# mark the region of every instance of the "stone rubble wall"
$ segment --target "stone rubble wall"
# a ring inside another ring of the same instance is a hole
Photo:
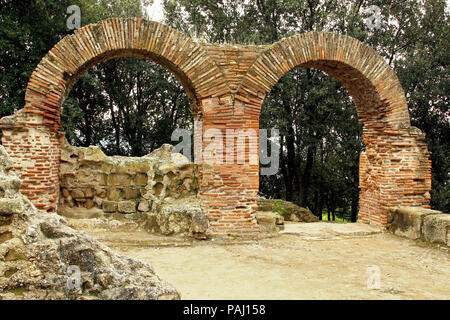
[[[400,236],[415,240],[420,239],[433,243],[445,245],[450,247],[450,214],[446,214],[440,211],[422,208],[412,207],[392,207],[388,209],[388,230],[394,234]]]
[[[172,153],[173,145],[164,145],[150,154],[143,157],[135,157],[107,156],[97,147],[78,148],[65,143],[62,148],[60,174],[60,193],[59,206],[60,210],[70,210],[71,208],[100,209],[106,214],[123,214],[146,213],[155,211],[160,203],[183,198],[196,197],[198,190],[198,177],[197,166],[189,161],[186,157],[178,153]]]

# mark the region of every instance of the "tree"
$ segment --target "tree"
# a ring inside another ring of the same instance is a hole
[[[65,18],[66,8],[75,1],[66,0],[60,1],[26,0],[22,1],[4,0],[0,2],[0,107],[0,117],[12,114],[15,109],[23,108],[26,86],[32,72],[42,58],[62,37],[71,31],[67,30]]]
[[[99,145],[108,154],[139,156],[146,154],[165,143],[170,143],[172,131],[178,127],[185,128],[191,128],[193,120],[187,97],[183,88],[171,73],[155,63],[135,58],[123,58],[108,61],[97,65],[78,82],[64,104],[65,126],[69,141],[73,144],[86,146],[92,144]],[[75,117],[76,121],[73,129],[68,120]],[[83,118],[77,117],[77,114],[84,114]],[[72,103],[75,98],[77,103],[72,107]],[[87,98],[88,93],[93,99]],[[94,80],[88,79],[92,76]]]

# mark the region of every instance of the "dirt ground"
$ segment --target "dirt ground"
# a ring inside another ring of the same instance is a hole
[[[180,238],[152,236],[138,232],[89,232],[124,255],[148,261],[161,278],[173,284],[181,293],[183,299],[446,299],[450,299],[450,254],[447,248],[401,238],[358,224],[336,224],[320,222],[318,223],[288,224],[285,231],[274,237],[255,240],[237,239],[233,240],[217,239],[205,241],[188,241]],[[369,275],[367,270],[368,266],[377,266],[380,271],[380,289],[368,289],[367,282]]]

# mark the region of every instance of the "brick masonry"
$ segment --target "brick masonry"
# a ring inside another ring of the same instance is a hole
[[[351,37],[331,33],[313,32],[295,35],[268,46],[221,45],[199,43],[163,24],[139,19],[119,19],[113,18],[83,27],[63,39],[43,58],[32,75],[27,88],[24,108],[13,116],[3,118],[0,123],[3,134],[2,143],[15,161],[15,169],[24,181],[22,191],[41,210],[56,211],[59,195],[59,181],[60,155],[63,136],[60,119],[62,104],[78,77],[95,64],[114,58],[130,56],[151,60],[160,64],[172,72],[183,86],[190,100],[194,118],[203,122],[203,131],[213,128],[225,133],[227,129],[259,129],[259,116],[264,97],[284,74],[297,66],[319,69],[338,79],[347,89],[354,101],[360,120],[364,126],[364,142],[367,147],[360,160],[360,221],[385,226],[387,222],[387,208],[391,206],[406,206],[429,207],[431,184],[431,164],[423,133],[411,126],[404,92],[396,75],[386,62],[370,47]],[[200,198],[210,220],[212,231],[218,233],[253,232],[258,230],[255,218],[257,193],[259,184],[259,166],[248,162],[244,164],[204,164],[200,166]],[[205,150],[209,142],[204,140],[196,145],[196,151]],[[248,160],[249,147],[245,152]],[[206,160],[211,155],[203,154]],[[223,148],[214,152],[224,152]]]

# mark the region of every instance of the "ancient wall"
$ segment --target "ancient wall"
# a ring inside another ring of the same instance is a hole
[[[167,144],[143,157],[135,157],[107,156],[97,147],[78,148],[65,143],[62,148],[61,155],[61,163],[59,175],[61,192],[60,191],[59,206],[60,210],[77,207],[88,209],[97,208],[108,214],[118,213],[123,214],[130,214],[138,212],[145,213],[157,210],[158,204],[184,198],[196,197],[198,190],[198,167],[181,154],[172,152],[173,146]]]
[[[445,245],[450,247],[450,214],[439,211],[416,207],[390,207],[388,210],[388,230],[394,234],[400,236],[415,240],[419,239],[438,244]]]
[[[1,119],[0,128],[2,131],[2,144],[13,159],[14,170],[19,176],[22,181],[21,193],[27,196],[32,201],[36,208],[45,211],[55,211],[57,207],[57,203],[59,196],[59,169],[60,149],[54,147],[62,145],[63,133],[49,130],[32,115],[26,114],[23,109],[13,115]]]
[[[360,120],[364,127],[363,134],[366,152],[361,155],[360,168],[360,221],[385,226],[387,222],[387,209],[390,205],[429,207],[431,183],[431,165],[423,134],[411,125],[404,92],[394,71],[372,48],[351,37],[326,32],[312,32],[291,36],[271,45],[259,46],[201,44],[164,25],[139,19],[119,19],[113,18],[83,27],[60,41],[39,63],[28,84],[23,111],[0,121],[0,128],[3,133],[2,141],[15,163],[15,168],[24,182],[21,190],[42,210],[55,211],[58,205],[60,157],[62,137],[60,116],[62,105],[72,86],[81,74],[97,63],[114,58],[129,56],[152,60],[170,70],[182,84],[190,100],[194,119],[202,122],[202,130],[196,133],[195,151],[201,155],[199,166],[199,198],[208,215],[212,232],[219,233],[249,232],[258,231],[255,217],[259,177],[259,164],[249,160],[253,146],[259,147],[257,138],[243,143],[244,149],[234,148],[233,157],[245,156],[245,163],[223,163],[211,161],[218,154],[224,154],[230,143],[236,146],[234,136],[223,145],[210,148],[211,139],[198,140],[209,130],[213,129],[224,135],[230,130],[251,129],[258,133],[260,112],[264,98],[280,78],[295,67],[315,68],[323,71],[339,80],[346,88],[354,101]],[[67,190],[65,198],[87,206],[96,205],[91,191],[80,190],[74,199],[71,191]],[[125,191],[121,192],[116,202],[128,201]],[[135,191],[140,193],[140,189],[133,180]]]

